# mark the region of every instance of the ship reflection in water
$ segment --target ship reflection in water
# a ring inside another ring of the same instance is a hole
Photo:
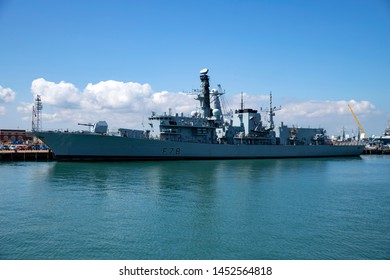
[[[387,176],[388,162],[386,156],[371,155],[351,158],[231,160],[184,161],[71,163],[67,162],[32,162],[2,163],[0,174],[2,180],[0,201],[2,209],[0,236],[2,242],[1,259],[386,259],[390,257],[388,249],[390,226],[388,222],[390,210],[388,202],[389,192]]]

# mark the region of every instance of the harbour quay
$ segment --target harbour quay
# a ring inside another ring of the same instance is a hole
[[[366,146],[366,147],[363,152],[363,154],[367,155],[384,154],[390,155],[390,147],[388,145],[384,145],[386,146],[378,147]]]
[[[0,129],[0,161],[50,161],[54,159],[54,156],[51,150],[41,141],[35,138],[32,132],[24,130],[18,129]]]
[[[0,161],[51,161],[55,159],[51,150],[0,150]]]

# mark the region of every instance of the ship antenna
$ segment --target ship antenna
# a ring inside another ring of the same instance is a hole
[[[37,95],[36,99],[34,100],[35,102],[35,106],[33,106],[32,130],[35,131],[41,131],[42,129],[42,121],[41,123],[42,111],[43,107],[40,95]]]
[[[244,108],[243,94],[243,92],[241,92],[241,110],[245,109]]]
[[[270,116],[270,125],[272,130],[274,128],[274,124],[273,117],[275,114],[273,110],[272,103],[272,91],[270,91],[270,108],[269,112]]]
[[[270,125],[271,129],[274,129],[275,125],[274,127],[274,121],[273,117],[275,116],[275,111],[280,110],[281,110],[281,107],[278,108],[274,107],[273,108],[272,99],[272,91],[270,91],[270,106],[269,113]]]

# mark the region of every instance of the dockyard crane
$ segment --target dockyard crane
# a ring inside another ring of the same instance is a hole
[[[365,138],[365,134],[366,135],[364,130],[358,119],[351,106],[349,105],[351,104],[347,104],[355,120],[358,125],[359,128],[362,133],[362,138]]]

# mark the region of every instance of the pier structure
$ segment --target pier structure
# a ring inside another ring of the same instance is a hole
[[[51,150],[0,150],[0,161],[51,161],[55,159]]]
[[[390,155],[390,148],[388,146],[384,146],[382,147],[366,147],[363,152],[363,154],[367,155],[384,154]]]

